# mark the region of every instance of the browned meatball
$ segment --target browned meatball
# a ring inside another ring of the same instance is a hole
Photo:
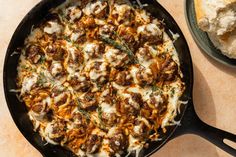
[[[111,21],[116,25],[124,24],[124,25],[128,26],[132,25],[132,24],[134,21],[135,16],[134,14],[134,10],[129,5],[123,4],[121,5],[115,4],[112,10],[111,11]]]
[[[143,104],[142,96],[138,93],[134,93],[130,92],[129,94],[127,93],[124,99],[120,101],[120,102],[117,107],[120,113],[123,114],[130,115],[134,115],[138,114],[138,113],[140,109],[140,108]]]
[[[71,34],[71,40],[77,43],[83,43],[87,40],[86,37],[86,31],[83,24],[79,23],[77,23],[77,28],[75,29],[73,34]]]
[[[116,129],[114,133],[110,136],[112,137],[109,137],[109,146],[114,152],[118,152],[126,150],[126,149],[128,145],[128,140],[126,135],[125,135],[123,130]]]
[[[147,42],[147,43],[152,44],[157,44],[157,43],[162,41],[163,36],[163,32],[162,31],[156,24],[152,23],[150,24],[149,24],[138,27],[137,31],[139,36],[140,43],[143,44]]]
[[[116,27],[110,24],[106,24],[108,25],[104,25],[99,28],[98,35],[101,37],[113,38],[114,34],[114,32],[116,29]]]
[[[60,63],[62,62],[57,62],[53,61],[49,69],[50,72],[53,77],[57,77],[57,76],[65,74],[64,73],[64,68],[62,64]]]
[[[110,47],[107,46],[105,50],[106,51],[105,55],[105,59],[106,59],[108,63],[109,61],[110,66],[116,68],[120,68],[126,65],[130,60],[127,54],[127,53],[124,52],[118,49],[117,49]]]
[[[63,61],[65,58],[67,54],[66,50],[61,47],[61,45],[57,44],[51,44],[53,45],[49,45],[46,49],[46,53],[48,61],[49,60],[59,61]]]
[[[101,117],[103,122],[107,125],[105,126],[115,126],[113,125],[119,122],[118,115],[117,117],[116,113],[112,113],[106,114],[107,113],[102,113],[102,117]]]
[[[109,75],[110,69],[107,63],[106,62],[102,62],[96,61],[92,63],[93,64],[88,65],[88,71],[90,71],[89,74],[90,80],[100,85],[101,85],[107,82],[109,78],[108,79]]]
[[[96,93],[89,92],[85,94],[84,94],[82,99],[80,100],[81,102],[81,106],[79,106],[83,109],[89,109],[93,110],[91,109],[96,109],[98,104],[97,100],[97,96]]]
[[[102,137],[94,134],[91,134],[88,138],[84,144],[82,144],[81,149],[87,153],[92,154],[97,153],[100,148],[102,144]]]
[[[116,102],[116,98],[117,90],[114,88],[113,88],[111,84],[108,84],[106,87],[106,89],[104,89],[100,96],[100,102],[104,102],[108,104],[112,104]]]
[[[107,16],[108,10],[108,8],[109,10],[108,5],[106,1],[96,1],[92,3],[89,3],[83,10],[83,12],[88,16],[93,16],[97,18],[106,18]]]
[[[39,63],[42,58],[43,60],[44,54],[42,50],[39,46],[34,45],[30,45],[26,50],[26,56],[29,61],[34,64],[35,64]]]
[[[172,59],[170,55],[166,55],[165,57],[164,55],[164,61],[161,65],[161,69],[160,72],[161,70],[160,80],[165,81],[174,81],[178,74],[178,66],[176,62]]]
[[[104,52],[105,48],[105,45],[103,43],[99,42],[94,42],[90,43],[92,42],[89,42],[85,43],[83,50],[83,51],[87,53],[90,57],[95,58],[101,57]]]
[[[138,60],[142,62],[143,61],[149,61],[153,58],[148,47],[146,46],[139,48],[137,52],[136,51],[136,55],[138,59]]]
[[[135,38],[136,34],[137,34],[135,29],[131,27],[121,26],[118,29],[118,34],[119,36],[123,41],[129,48],[130,50],[135,51],[138,47],[138,43]]]
[[[88,125],[88,121],[87,121],[86,117],[85,117],[78,111],[74,112],[72,115],[72,119],[71,119],[77,128],[78,127],[86,127]]]
[[[81,21],[85,29],[86,28],[90,29],[96,27],[96,25],[94,17],[90,16],[83,16],[81,20],[80,19],[80,23]]]
[[[68,7],[65,11],[66,17],[70,22],[74,22],[80,19],[82,15],[82,12],[79,7],[75,6],[72,6]]]
[[[64,139],[66,131],[66,124],[63,120],[57,119],[58,120],[54,120],[50,123],[48,123],[45,129],[45,132],[48,137],[49,138],[53,141],[57,143],[61,142]]]
[[[131,76],[129,71],[121,71],[123,72],[119,72],[116,77],[115,81],[118,85],[125,86],[132,84],[133,79],[132,76]]]
[[[136,75],[137,80],[139,85],[143,86],[152,84],[155,80],[155,76],[150,68],[141,68],[143,67],[139,68],[139,70]]]
[[[83,92],[87,92],[92,86],[91,81],[90,83],[89,79],[84,76],[76,76],[76,75],[72,77],[69,81],[70,85],[72,86],[74,90]]]
[[[84,57],[82,52],[78,50],[72,50],[69,56],[69,63],[72,64],[79,66],[82,65],[84,61]]]
[[[149,131],[150,129],[144,122],[140,120],[136,120],[133,128],[132,132],[131,132],[134,137],[136,138],[143,139],[147,138],[148,134],[149,136]]]

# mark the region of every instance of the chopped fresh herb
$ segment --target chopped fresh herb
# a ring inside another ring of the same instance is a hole
[[[38,79],[36,83],[37,84],[40,86],[43,86],[46,82],[47,84],[47,80],[44,73],[42,72],[40,72]]]
[[[72,42],[70,38],[71,37],[66,36],[62,36],[64,37],[62,38],[68,42]]]
[[[97,110],[99,119],[102,120],[102,111],[101,107],[98,107]]]
[[[41,55],[40,62],[42,64],[46,61],[46,57],[43,55],[42,57]]]
[[[159,87],[155,85],[152,86],[152,91],[154,92],[160,89],[159,88]]]
[[[175,88],[172,88],[171,91],[171,97],[174,97],[175,92]]]
[[[24,69],[28,70],[30,68],[28,66],[24,65],[22,65],[21,68]]]

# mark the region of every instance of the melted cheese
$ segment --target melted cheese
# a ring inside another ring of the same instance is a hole
[[[108,114],[116,113],[116,109],[115,106],[105,103],[103,103],[100,105],[102,110],[104,113],[110,115]]]
[[[87,15],[95,14],[95,15],[100,13],[101,11],[105,9],[107,5],[106,4],[104,5],[103,6],[102,1],[98,0],[100,1],[98,1],[94,3],[88,3],[84,9],[83,8],[83,12]]]
[[[60,33],[62,32],[62,26],[55,22],[51,21],[49,22],[47,22],[51,25],[49,26],[44,27],[44,32],[49,33],[47,34]]]
[[[32,74],[34,75],[24,78],[22,85],[21,92],[21,94],[25,94],[25,93],[30,91],[34,84],[35,85],[36,84],[38,79],[38,75],[36,74]]]
[[[77,19],[79,19],[82,15],[82,11],[78,8],[76,6],[72,6],[66,9],[66,15],[69,15],[70,19],[70,22],[72,22]]]
[[[144,26],[139,26],[137,30],[138,34],[142,33],[145,34],[151,34],[153,36],[159,36],[163,33],[162,32],[159,27],[155,24],[151,23],[152,24],[142,25]]]

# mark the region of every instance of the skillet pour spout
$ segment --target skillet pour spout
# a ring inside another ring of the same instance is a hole
[[[149,156],[161,148],[166,143],[170,140],[182,134],[188,134],[186,133],[196,134],[210,141],[222,149],[234,156],[236,156],[236,150],[222,142],[225,139],[236,142],[236,135],[217,129],[206,124],[200,120],[194,110],[192,99],[193,77],[193,70],[191,57],[187,43],[182,32],[175,21],[167,11],[155,0],[138,0],[143,4],[148,4],[142,7],[159,19],[164,19],[165,25],[167,29],[167,35],[172,36],[171,32],[179,34],[179,38],[173,43],[178,53],[180,63],[180,67],[183,74],[183,80],[186,86],[186,88],[182,100],[190,102],[189,103],[181,106],[180,111],[176,118],[176,121],[180,121],[181,126],[176,125],[169,127],[161,141],[151,142],[149,148],[142,150],[141,156]],[[7,104],[13,119],[18,128],[27,140],[37,149],[41,152],[44,157],[70,157],[75,156],[71,152],[59,146],[54,146],[43,141],[39,134],[35,132],[27,114],[27,110],[24,104],[18,100],[15,93],[9,92],[13,89],[16,89],[16,84],[17,68],[19,57],[18,55],[10,56],[19,47],[23,45],[24,39],[28,36],[33,25],[39,24],[48,14],[50,9],[54,8],[66,1],[64,0],[43,0],[33,8],[24,18],[17,28],[12,38],[8,47],[5,59],[3,75],[4,91]],[[131,0],[132,4],[137,0]]]

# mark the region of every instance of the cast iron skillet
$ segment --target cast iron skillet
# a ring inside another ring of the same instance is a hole
[[[141,156],[149,156],[158,150],[168,141],[182,134],[191,133],[199,135],[208,140],[232,155],[236,156],[236,150],[223,143],[223,139],[227,139],[236,142],[236,135],[217,129],[206,124],[200,120],[194,110],[192,98],[193,78],[193,70],[191,58],[188,46],[184,37],[179,27],[169,13],[155,0],[147,0],[149,1],[142,0],[141,2],[148,4],[150,4],[144,8],[160,19],[164,19],[167,28],[166,32],[171,36],[169,29],[173,32],[179,34],[180,38],[174,43],[178,53],[181,65],[181,69],[184,76],[183,80],[186,85],[186,89],[181,100],[188,101],[187,105],[182,105],[181,111],[176,118],[176,121],[180,121],[180,125],[173,126],[169,127],[167,133],[163,134],[161,141],[153,142],[151,143],[149,148],[144,150],[141,154]],[[12,89],[16,89],[15,79],[17,74],[17,66],[19,55],[11,55],[18,47],[22,46],[25,38],[30,32],[32,25],[36,25],[45,18],[51,8],[55,7],[66,0],[43,0],[28,13],[19,25],[14,34],[10,42],[5,58],[3,79],[4,83],[4,90],[7,103],[13,119],[19,129],[24,136],[35,148],[39,150],[44,157],[70,157],[74,156],[71,152],[59,146],[54,146],[43,141],[39,135],[33,131],[33,127],[27,115],[27,111],[25,105],[17,99],[16,94],[9,91]]]

